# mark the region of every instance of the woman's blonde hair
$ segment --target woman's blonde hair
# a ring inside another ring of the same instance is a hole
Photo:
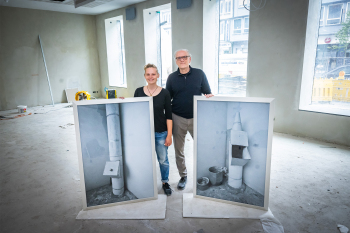
[[[157,68],[158,67],[153,64],[149,63],[145,65],[144,68],[145,73],[146,73],[146,69],[151,68],[155,68],[157,72],[158,75],[159,73]]]

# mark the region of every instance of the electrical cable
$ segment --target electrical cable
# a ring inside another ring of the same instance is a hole
[[[243,0],[243,5],[246,10],[251,11],[256,11],[261,9],[264,8],[265,4],[266,6],[266,1],[268,0],[260,0],[260,3],[258,7],[256,7],[251,1],[250,4],[255,8],[254,10],[250,9],[248,9],[245,3],[246,0]],[[263,6],[262,4],[263,2]]]

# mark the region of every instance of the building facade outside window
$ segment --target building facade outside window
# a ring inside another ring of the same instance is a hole
[[[162,5],[146,9],[143,10],[144,31],[145,31],[144,37],[145,47],[145,60],[146,64],[151,63],[157,66],[160,76],[158,79],[157,84],[162,87],[165,87],[167,78],[172,71],[172,63],[173,59],[172,50],[172,34],[171,3]]]
[[[248,43],[249,27],[249,11],[244,6],[244,5],[248,8],[249,4],[249,0],[220,0],[219,8],[220,15],[219,20],[220,24],[219,51],[219,60],[218,64],[219,68],[218,89],[218,93],[221,94],[236,96],[246,96],[247,70]]]
[[[349,93],[350,85],[350,41],[349,32],[350,28],[349,7],[350,0],[320,0],[310,3],[309,14],[305,49],[302,87],[301,85],[300,109],[335,114],[346,115],[350,115],[350,97]],[[313,22],[312,16],[318,20]],[[313,56],[313,48],[316,50]],[[318,11],[314,10],[317,6]],[[316,42],[314,38],[317,38]]]

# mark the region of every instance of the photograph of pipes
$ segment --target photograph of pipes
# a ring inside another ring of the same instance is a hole
[[[79,162],[80,176],[81,182],[83,205],[83,210],[103,206],[121,203],[157,199],[154,145],[153,104],[152,98],[147,97],[143,98],[136,98],[105,100],[98,100],[73,102]]]
[[[272,136],[273,128],[274,104],[273,99],[261,98],[214,97],[209,99],[202,97],[194,97],[194,139],[195,143],[194,160],[194,183],[194,195],[197,197],[204,197],[225,202],[243,205],[268,210],[268,205]]]

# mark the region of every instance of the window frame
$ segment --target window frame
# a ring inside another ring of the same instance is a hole
[[[349,11],[350,3],[349,1],[348,3],[347,1],[345,14],[344,19],[344,23],[346,21],[348,17],[347,16]]]
[[[220,40],[224,41],[225,39],[225,28],[226,24],[225,22],[227,21],[223,20],[221,22],[220,20],[219,27],[219,40]]]
[[[325,7],[323,6],[321,6],[321,10],[320,15],[321,15],[323,11],[323,15],[322,20],[321,19],[320,20],[320,27],[322,25],[323,27],[325,24],[325,19],[324,21],[325,15]],[[321,25],[321,21],[322,21],[322,23]]]
[[[244,22],[243,33],[249,33],[249,16],[248,17],[244,17],[243,20]],[[248,27],[246,27],[246,19],[248,19]],[[247,32],[244,30],[248,30]]]
[[[233,19],[233,33],[234,35],[238,35],[242,34],[242,18],[235,18],[237,19]],[[240,20],[240,29],[235,29],[235,22],[236,20]],[[234,32],[237,30],[241,31],[238,33]]]
[[[313,1],[309,1],[309,6],[306,31],[304,53],[303,65],[302,72],[302,77],[300,90],[299,109],[301,111],[306,111],[346,116],[350,116],[350,109],[346,109],[332,106],[311,105],[314,80],[314,72],[316,55],[316,51],[319,33],[319,27],[321,7],[321,0],[315,0]]]
[[[125,35],[124,28],[124,20],[123,15],[118,15],[120,16],[117,16],[105,19],[105,30],[107,59],[108,81],[109,86],[114,87],[127,88],[126,62],[125,57],[125,46],[124,33]],[[120,21],[121,25],[120,26],[120,35],[121,41],[120,43],[122,55],[122,70],[116,70],[114,64],[115,60],[114,60],[116,56],[120,56],[113,52],[113,47],[114,43],[111,42],[115,40],[110,38],[113,37],[113,36],[109,26],[111,21]],[[124,77],[121,80],[120,77]],[[124,75],[121,75],[121,71],[122,73]]]
[[[232,0],[226,0],[228,4],[226,5],[230,7],[226,7],[226,13],[227,13],[231,14],[232,10]]]
[[[342,19],[343,7],[343,3],[334,3],[336,4],[331,4],[327,5],[327,16],[325,21],[326,25],[337,25],[342,23]],[[335,5],[341,5],[340,16],[339,18],[329,18],[329,12],[330,6],[334,6]],[[331,24],[327,22],[331,20],[336,20],[339,19],[339,23]],[[320,18],[319,16],[318,18]]]

